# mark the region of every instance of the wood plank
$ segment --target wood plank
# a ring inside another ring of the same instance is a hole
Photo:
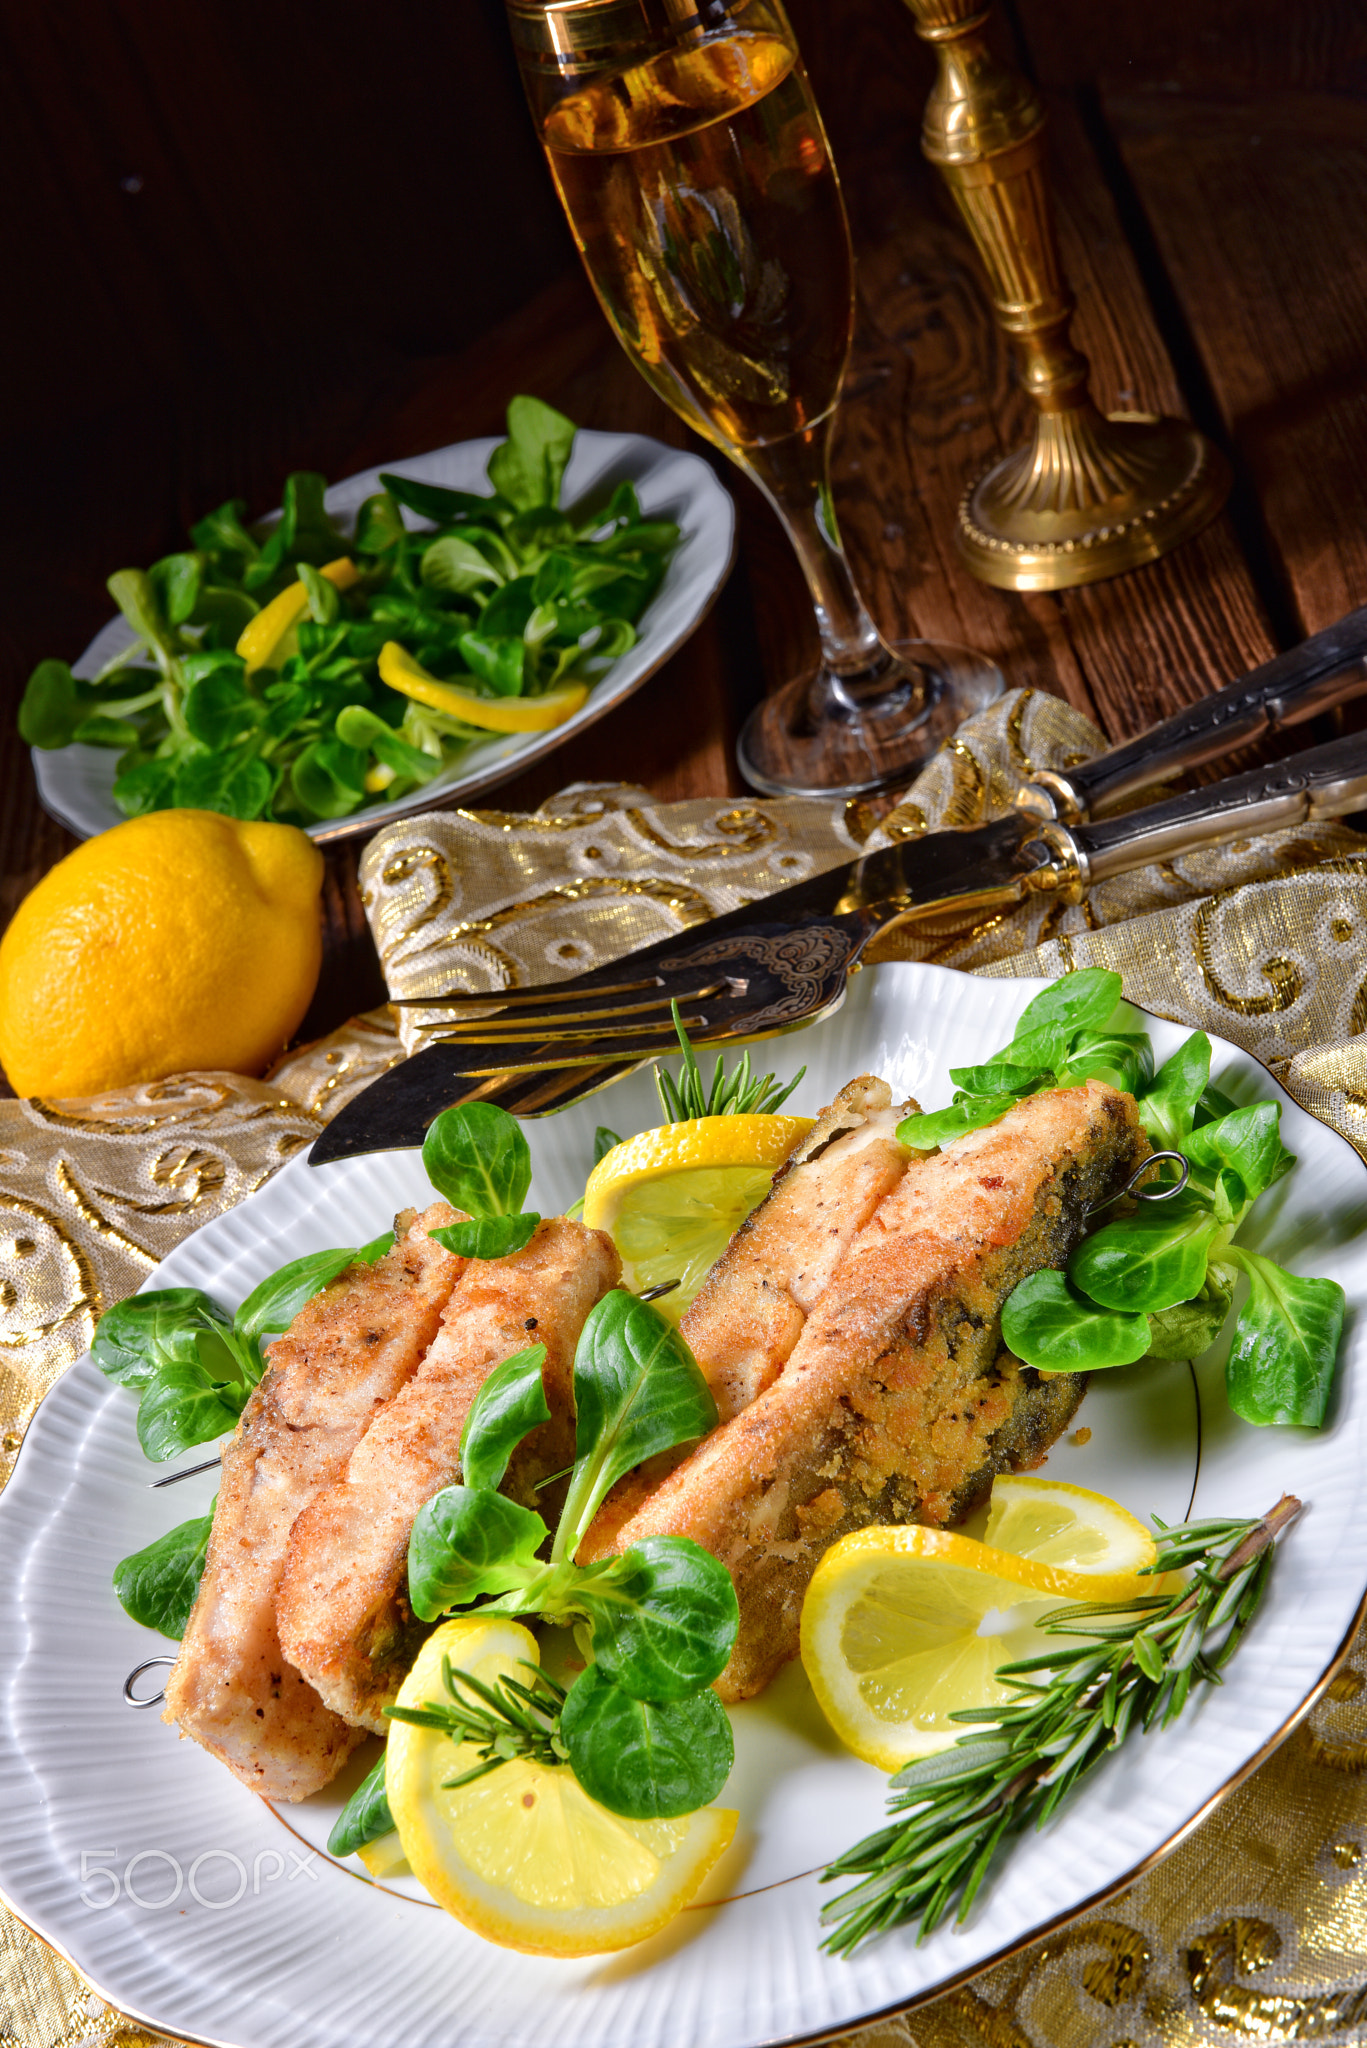
[[[1231,679],[1275,651],[1272,629],[1228,512],[1193,540],[1156,564],[1051,600],[1060,606],[1111,737],[1134,733]],[[1071,108],[1057,104],[1051,115],[1051,153],[1062,259],[1079,303],[1072,336],[1092,363],[1092,391],[1102,409],[1150,411],[1190,417],[1193,409],[1159,331],[1150,296],[1083,124]]]
[[[1291,88],[1316,88],[1347,92],[1367,92],[1367,15],[1359,0],[1146,0],[1143,6],[1098,6],[1095,0],[1003,0],[1003,8],[1027,43],[1034,76],[1053,94],[1093,85],[1102,75],[1129,88],[1165,81],[1187,90],[1234,93]]]
[[[1367,105],[1331,95],[1267,94],[1238,101],[1174,93],[1107,92],[1102,99],[1189,325],[1224,422],[1257,500],[1276,568],[1305,633],[1324,626],[1367,597],[1367,253],[1361,233],[1367,206]]]

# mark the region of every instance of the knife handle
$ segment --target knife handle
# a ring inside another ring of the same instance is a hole
[[[1199,700],[1148,731],[1065,773],[1038,770],[1017,796],[1017,807],[1033,815],[1069,823],[1100,815],[1137,790],[1221,756],[1254,739],[1308,719],[1367,690],[1367,606],[1360,607],[1290,651],[1277,656],[1234,683]]]
[[[1071,826],[1045,825],[1041,835],[1067,865],[1075,862],[1074,891],[1153,862],[1168,861],[1221,841],[1343,815],[1367,807],[1367,733],[1360,733],[1113,819]]]

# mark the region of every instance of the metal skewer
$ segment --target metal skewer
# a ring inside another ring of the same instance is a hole
[[[212,1458],[190,1467],[148,1483],[152,1490],[173,1485],[191,1477],[215,1468],[221,1461],[221,1453]]]
[[[165,1686],[155,1695],[144,1697],[135,1696],[132,1689],[136,1681],[145,1671],[158,1666],[173,1667],[177,1661],[175,1657],[162,1655],[145,1660],[133,1669],[124,1682],[123,1697],[125,1704],[136,1710],[148,1709],[161,1703],[165,1697]]]
[[[1152,1202],[1166,1201],[1184,1190],[1190,1177],[1190,1165],[1183,1154],[1174,1150],[1165,1150],[1152,1153],[1121,1188],[1104,1200],[1089,1206],[1084,1212],[1084,1217],[1090,1216],[1111,1205],[1123,1196],[1132,1194],[1136,1200]],[[1155,1164],[1166,1161],[1176,1162],[1181,1170],[1177,1180],[1149,1188],[1136,1187],[1135,1183]]]

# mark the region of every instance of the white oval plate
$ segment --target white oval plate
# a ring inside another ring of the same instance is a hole
[[[1118,1889],[1177,1841],[1306,1712],[1353,1636],[1367,1579],[1367,1412],[1363,1309],[1367,1280],[1355,1242],[1367,1219],[1367,1181],[1354,1150],[1292,1103],[1251,1058],[1216,1040],[1216,1075],[1237,1099],[1276,1095],[1299,1169],[1266,1197],[1246,1240],[1300,1270],[1339,1278],[1352,1303],[1332,1415],[1323,1432],[1248,1428],[1228,1412],[1218,1360],[1097,1374],[1080,1415],[1091,1441],[1065,1437],[1049,1456],[1048,1472],[1112,1493],[1139,1515],[1255,1514],[1291,1490],[1310,1504],[1283,1550],[1265,1608],[1226,1676],[1166,1732],[1130,1741],[1040,1834],[1021,1839],[990,1881],[965,1929],[942,1929],[920,1947],[905,1929],[840,1962],[819,1950],[820,1866],[883,1820],[885,1780],[830,1738],[797,1666],[735,1715],[739,1764],[720,1801],[741,1808],[740,1833],[710,1892],[657,1938],[621,1956],[568,1963],[527,1958],[485,1944],[420,1897],[411,1881],[376,1887],[322,1853],[340,1790],[277,1813],[152,1713],[131,1713],[119,1697],[126,1673],[167,1645],[123,1616],[108,1582],[117,1559],[209,1503],[212,1477],[154,1493],[134,1433],[134,1403],[82,1359],[42,1403],[0,1505],[0,1638],[7,1648],[0,1711],[0,1890],[16,1912],[72,1961],[113,2004],[179,2039],[252,2048],[372,2048],[378,2033],[407,2047],[745,2048],[812,2037],[931,1996]],[[772,1049],[786,1072],[809,1062],[794,1107],[813,1112],[856,1072],[873,1069],[932,1108],[949,1099],[948,1067],[989,1057],[1041,982],[979,980],[933,966],[889,965],[856,977],[840,1014]],[[231,1305],[287,1256],[375,1235],[399,1205],[428,1199],[417,1153],[379,1154],[313,1171],[303,1157],[173,1252],[148,1285],[199,1285]],[[628,1132],[655,1120],[650,1078],[637,1074],[563,1115],[530,1125],[536,1207],[553,1213],[581,1192],[599,1121]],[[1185,1036],[1174,1024],[1148,1020],[1160,1060]]]
[[[318,822],[306,830],[321,843],[370,833],[390,820],[466,801],[506,781],[623,702],[681,646],[706,614],[729,573],[734,556],[735,513],[732,499],[704,459],[643,436],[579,429],[565,475],[562,499],[570,508],[589,497],[606,497],[620,480],[634,483],[646,517],[674,519],[683,538],[638,628],[638,642],[614,664],[577,713],[548,733],[491,737],[471,746],[442,776],[398,802],[374,805],[345,818]],[[119,750],[74,744],[58,750],[30,750],[40,798],[47,811],[74,832],[88,838],[124,821],[111,796]],[[478,495],[488,494],[487,462],[500,437],[462,442],[424,455],[381,465],[388,472]],[[378,467],[336,483],[326,492],[326,509],[348,531],[363,500],[380,488]],[[115,618],[98,633],[72,668],[77,677],[89,677],[136,638],[122,618]],[[414,527],[428,524],[406,515]]]

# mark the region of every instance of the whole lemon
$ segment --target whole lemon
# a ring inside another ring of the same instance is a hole
[[[0,943],[0,1061],[17,1095],[80,1096],[198,1068],[257,1074],[283,1049],[304,1016],[320,970],[322,857],[312,841],[293,825],[241,821],[205,811],[172,809],[132,819],[84,843],[54,867],[24,900]]]

